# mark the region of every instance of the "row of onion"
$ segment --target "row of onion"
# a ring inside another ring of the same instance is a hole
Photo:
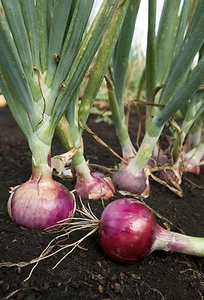
[[[27,139],[32,155],[32,173],[28,181],[13,188],[8,203],[8,211],[14,222],[20,226],[43,229],[57,225],[63,220],[75,220],[76,199],[73,192],[68,191],[65,186],[53,179],[53,170],[57,171],[58,175],[65,171],[66,165],[71,158],[72,170],[76,180],[75,191],[81,198],[108,200],[114,195],[116,189],[124,194],[140,197],[148,197],[150,193],[149,178],[158,178],[181,196],[182,192],[180,188],[182,173],[191,171],[198,174],[202,168],[204,146],[202,134],[203,121],[202,116],[204,108],[203,102],[204,62],[203,32],[204,22],[204,1],[198,0],[195,8],[190,1],[165,2],[158,31],[156,34],[156,1],[149,1],[148,42],[146,57],[146,64],[141,81],[140,88],[145,86],[146,96],[146,116],[145,133],[138,150],[133,144],[129,135],[125,112],[125,86],[129,57],[136,19],[140,1],[104,0],[95,17],[90,21],[94,1],[23,1],[0,0],[0,56],[5,58],[0,62],[0,87],[14,117]],[[114,201],[105,208],[99,221],[90,213],[90,225],[93,231],[99,230],[99,240],[104,251],[113,259],[120,261],[136,260],[147,257],[151,252],[158,249],[170,250],[204,257],[204,245],[203,238],[190,237],[168,231],[158,226],[151,212],[144,204],[132,198],[123,198]],[[107,86],[109,105],[119,141],[121,146],[122,160],[112,178],[95,171],[90,168],[84,156],[82,134],[96,97],[105,76]],[[56,131],[68,153],[52,158],[51,151],[52,140]],[[166,126],[175,141],[170,154],[165,154],[161,140],[161,134]],[[83,80],[89,69],[89,75],[81,97],[80,88]],[[80,222],[78,229],[84,229]],[[175,35],[167,35],[168,30]],[[191,66],[198,56],[194,67]],[[169,21],[169,15],[175,17]],[[137,89],[140,98],[141,89]]]

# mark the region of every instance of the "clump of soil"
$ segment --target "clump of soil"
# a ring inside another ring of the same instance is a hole
[[[24,268],[10,267],[0,268],[0,299],[70,299],[91,299],[132,300],[139,299],[143,300],[150,299],[182,300],[203,299],[204,295],[204,259],[176,253],[154,252],[146,260],[135,263],[121,264],[110,260],[102,251],[98,242],[98,237],[96,233],[89,237],[81,244],[82,248],[77,248],[53,270],[53,266],[65,255],[66,251],[40,262],[29,280],[24,283],[24,279],[28,276],[32,266],[28,266]],[[8,108],[4,107],[0,111],[1,126],[0,139],[1,154],[0,159],[1,164],[0,197],[0,261],[16,263],[22,261],[29,261],[34,258],[38,257],[53,237],[51,234],[44,234],[39,230],[24,229],[16,226],[9,217],[7,211],[7,204],[9,187],[15,186],[27,180],[31,173],[31,155],[25,138],[17,126]],[[155,216],[158,223],[175,231],[182,231],[189,235],[204,236],[204,220],[203,216],[204,206],[204,174],[197,175],[188,174],[183,177],[182,187],[184,195],[181,199],[171,191],[155,182],[151,182],[151,196],[145,200],[148,205],[157,212]],[[94,139],[91,135],[84,131],[85,151],[86,157],[90,163],[113,167],[120,161]],[[96,134],[120,155],[120,148],[113,125],[105,123],[95,123],[93,116],[89,121],[89,125]],[[94,213],[99,217],[103,209],[102,201],[95,201],[90,203]],[[53,155],[63,153],[64,149],[56,136],[53,143]],[[132,115],[130,125],[131,138],[135,139],[135,122],[134,115]],[[73,189],[73,181],[59,179],[68,189]],[[71,237],[76,239],[86,233],[82,232]]]

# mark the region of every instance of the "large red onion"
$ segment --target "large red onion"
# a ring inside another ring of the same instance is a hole
[[[101,216],[99,227],[99,237],[100,243],[105,253],[111,258],[117,261],[123,262],[124,261],[135,261],[146,258],[149,254],[155,250],[173,251],[192,255],[204,257],[204,238],[200,237],[192,237],[166,230],[157,224],[151,210],[143,203],[132,198],[123,198],[111,202],[104,210]]]
[[[122,198],[114,201],[107,206],[104,210],[101,216],[99,234],[100,238],[100,242],[103,249],[112,259],[119,261],[125,261],[141,259],[147,257],[151,251],[152,246],[154,238],[154,230],[156,226],[155,220],[149,209],[140,202],[135,200],[131,198]]]

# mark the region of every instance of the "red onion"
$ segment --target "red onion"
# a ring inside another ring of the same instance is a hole
[[[197,175],[200,174],[200,166],[196,164],[198,163],[192,159],[190,160],[188,160],[181,162],[180,166],[180,170],[181,170],[185,172],[193,173]]]
[[[151,210],[144,204],[132,198],[124,198],[113,201],[105,208],[101,216],[99,228],[99,237],[100,243],[105,253],[111,258],[117,261],[135,261],[146,258],[149,254],[155,250],[173,251],[198,256],[204,256],[204,238],[192,237],[166,230],[157,224]]]
[[[200,168],[199,164],[200,160],[195,160],[197,159],[193,157],[189,157],[188,153],[184,153],[180,164],[180,170],[184,171],[182,172],[187,172],[196,174],[197,176],[200,172]]]
[[[73,195],[61,184],[53,180],[52,177],[45,177],[38,178],[31,176],[29,180],[19,186],[15,187],[12,191],[11,195],[8,202],[8,208],[9,214],[15,223],[21,226],[31,228],[37,228],[44,229],[51,226],[56,225],[60,221],[70,217],[73,215],[75,208],[75,200]]]
[[[102,248],[107,255],[112,259],[121,262],[137,261],[141,259],[145,259],[149,254],[155,250],[173,251],[191,255],[204,257],[204,238],[200,237],[192,237],[166,230],[157,224],[155,219],[150,209],[143,203],[133,198],[122,198],[112,202],[106,206],[101,216],[100,221],[93,213],[89,205],[86,207],[80,198],[81,208],[76,210],[82,216],[72,218],[72,221],[63,227],[63,232],[51,240],[39,257],[31,262],[36,264],[40,261],[67,249],[69,249],[67,253],[59,260],[53,268],[56,268],[66,257],[72,253],[74,249],[80,245],[84,240],[97,231],[99,232],[99,240]],[[70,244],[63,244],[65,238],[77,231],[83,230],[89,231],[85,235]],[[56,243],[57,239],[62,247],[55,249]],[[45,254],[49,248],[54,250],[46,255]],[[28,278],[33,273],[34,265]]]

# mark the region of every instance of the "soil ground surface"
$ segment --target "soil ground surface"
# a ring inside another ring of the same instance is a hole
[[[57,300],[67,299],[128,300],[194,300],[204,300],[204,258],[193,257],[182,254],[159,251],[153,253],[143,261],[127,264],[122,264],[112,261],[104,254],[99,245],[97,233],[89,237],[64,260],[54,270],[53,267],[66,252],[60,253],[39,263],[29,280],[25,281],[31,270],[31,266],[23,267],[0,268],[0,299],[32,300],[36,299]],[[1,132],[0,136],[0,261],[14,263],[28,261],[39,256],[53,237],[53,234],[45,234],[38,230],[24,229],[16,226],[8,216],[7,209],[8,192],[9,188],[25,182],[31,175],[31,155],[25,138],[16,124],[8,108],[8,107],[0,109]],[[144,201],[161,216],[156,215],[155,217],[159,224],[164,226],[168,225],[170,229],[178,232],[182,229],[187,235],[204,236],[204,220],[203,216],[204,206],[204,174],[197,175],[189,174],[184,176],[182,184],[184,195],[181,199],[171,191],[155,182],[151,182],[151,196]],[[90,163],[113,167],[120,161],[101,145],[88,133],[84,131],[85,154]],[[105,123],[95,123],[93,116],[89,122],[90,128],[112,148],[120,155],[120,148],[113,125]],[[53,142],[52,155],[64,153],[64,149],[56,136]],[[94,213],[99,217],[103,209],[102,201],[95,201],[90,203]],[[131,116],[130,130],[132,139],[136,139],[135,122],[135,116]],[[71,190],[74,186],[72,181],[60,179],[63,184]],[[74,240],[86,234],[82,232],[78,234],[73,234],[70,238]]]

